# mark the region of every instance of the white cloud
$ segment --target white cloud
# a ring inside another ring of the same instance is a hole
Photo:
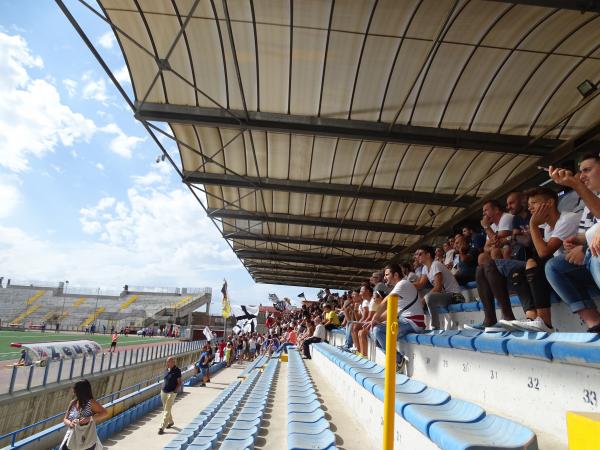
[[[95,100],[103,103],[107,102],[109,98],[106,92],[106,84],[103,78],[93,79],[92,78],[90,73],[87,73],[82,76],[82,82],[85,83],[82,89],[82,98],[90,100]]]
[[[94,122],[75,112],[61,102],[60,96],[55,86],[43,79],[33,79],[28,73],[28,69],[39,69],[43,67],[42,59],[30,53],[26,41],[20,36],[12,36],[0,32],[0,147],[2,154],[0,165],[16,172],[27,170],[29,156],[41,157],[48,152],[53,152],[57,145],[71,146],[80,141],[89,141],[96,130]]]
[[[21,203],[22,199],[21,193],[19,188],[20,180],[16,175],[6,175],[0,174],[0,219],[11,216]]]
[[[0,264],[5,274],[13,274],[16,278],[58,280],[67,277],[75,285],[111,285],[118,286],[123,284],[157,286],[199,286],[212,285],[211,278],[221,279],[223,273],[242,272],[241,265],[209,219],[204,216],[192,195],[186,190],[180,188],[166,192],[149,189],[142,191],[131,187],[126,200],[120,201],[112,197],[104,197],[95,204],[80,210],[81,229],[89,236],[88,240],[63,242],[43,239],[29,235],[19,229],[0,226]]]
[[[74,80],[70,79],[66,79],[62,81],[62,82],[66,89],[69,96],[70,97],[74,97],[77,91],[77,82]]]
[[[128,136],[121,130],[119,126],[114,123],[111,123],[101,128],[101,130],[107,133],[117,135],[111,140],[109,147],[114,153],[125,158],[129,159],[133,156],[133,152],[138,145],[146,140],[146,137],[142,138],[135,136]]]
[[[114,72],[114,74],[115,78],[121,83],[131,83],[129,72],[126,65],[124,65]]]
[[[98,170],[103,171],[105,168],[103,164],[101,163],[96,163],[95,166]]]
[[[114,34],[112,31],[108,31],[102,35],[98,38],[98,42],[101,47],[108,49],[112,49],[116,43],[116,39]]]

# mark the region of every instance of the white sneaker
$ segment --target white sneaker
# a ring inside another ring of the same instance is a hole
[[[517,330],[520,329],[516,327],[514,323],[517,322],[521,322],[517,320],[499,320],[497,324],[499,326],[503,327],[504,329],[510,331]]]
[[[518,326],[521,330],[527,331],[540,332],[553,333],[554,329],[547,326],[541,317],[537,317],[536,319],[532,320],[521,321],[514,326]]]
[[[498,323],[494,324],[495,325],[485,327],[484,332],[486,333],[490,333],[505,332],[508,330],[502,326]]]

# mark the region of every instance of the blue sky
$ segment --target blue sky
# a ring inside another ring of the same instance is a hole
[[[0,272],[0,276],[23,280],[70,280],[70,285],[117,289],[124,285],[199,287],[211,286],[217,300],[223,278],[227,278],[233,303],[246,304],[268,303],[267,293],[294,298],[302,291],[314,299],[317,289],[255,284],[168,162],[155,163],[159,149],[146,133],[92,55],[53,1],[19,0],[0,0]],[[130,86],[122,57],[110,28],[76,2],[66,1],[69,7],[128,92]],[[171,155],[178,156],[173,143],[164,139]]]

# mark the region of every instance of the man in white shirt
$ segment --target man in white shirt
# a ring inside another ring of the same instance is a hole
[[[504,212],[499,202],[494,200],[490,200],[483,205],[483,216],[481,220],[481,224],[486,235],[486,243],[484,247],[484,252],[490,255],[493,259],[502,258],[502,248],[506,246],[510,246],[512,236],[513,222],[514,215]]]
[[[435,252],[433,248],[428,246],[423,246],[416,251],[419,262],[423,264],[423,271],[420,279],[416,281],[414,285],[417,289],[421,289],[429,281],[433,287],[425,296],[425,301],[428,307],[431,318],[431,327],[435,329],[440,329],[438,306],[446,306],[452,303],[464,302],[464,298],[461,293],[461,288],[449,269],[444,264],[439,261],[435,260]]]
[[[568,238],[564,242],[565,253],[554,257],[545,265],[545,272],[549,282],[553,288],[570,308],[573,313],[577,313],[588,328],[588,332],[600,333],[600,316],[594,300],[600,297],[600,260],[593,249],[594,243],[589,239],[597,225],[600,214],[600,158],[597,153],[592,153],[583,156],[579,164],[579,177],[567,170],[558,168],[550,168],[550,176],[555,183],[572,188],[581,198],[585,206],[580,222],[578,233]]]
[[[545,265],[552,257],[564,254],[563,242],[568,238],[576,234],[579,226],[580,215],[572,212],[560,212],[557,207],[558,202],[557,193],[546,187],[537,187],[529,190],[525,193],[528,198],[528,206],[531,213],[530,226],[531,239],[538,257],[528,259],[525,268],[525,277],[529,286],[530,296],[520,294],[520,299],[527,318],[522,321],[511,321],[512,326],[518,329],[533,331],[552,332],[551,309],[550,299],[551,289],[545,274]],[[513,283],[517,279],[513,277]]]
[[[322,323],[321,317],[317,316],[314,320],[316,325],[315,330],[312,337],[307,339],[303,343],[303,353],[305,359],[311,359],[309,347],[310,344],[315,343],[326,341],[326,331],[325,327]]]
[[[390,293],[382,302],[378,310],[371,320],[369,327],[372,331],[378,345],[385,353],[386,349],[386,321],[392,319],[387,316],[387,300],[390,295],[394,294],[398,296],[398,325],[397,340],[409,333],[420,333],[424,331],[425,324],[423,311],[421,303],[418,298],[418,294],[414,285],[403,278],[402,270],[400,266],[396,264],[388,264],[385,269],[384,276],[388,286],[394,286]],[[397,369],[402,370],[406,361],[403,355],[397,352]]]

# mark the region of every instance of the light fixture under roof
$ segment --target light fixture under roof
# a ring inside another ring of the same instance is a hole
[[[597,85],[592,82],[591,81],[586,79],[586,80],[581,83],[577,86],[577,89],[582,96],[584,98],[588,96],[592,93],[597,90]]]

